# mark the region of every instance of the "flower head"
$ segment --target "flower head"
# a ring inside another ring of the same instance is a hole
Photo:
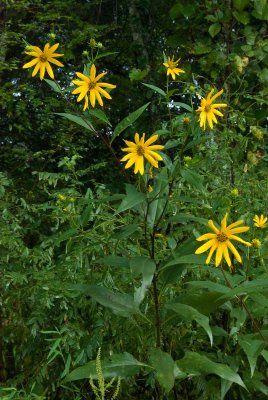
[[[261,241],[258,239],[254,238],[253,240],[252,238],[252,243],[253,247],[258,248],[258,250],[261,246]]]
[[[96,76],[96,68],[93,63],[90,70],[90,75],[88,76],[78,72],[75,74],[82,80],[72,80],[73,83],[78,86],[71,94],[79,94],[77,101],[78,102],[85,98],[85,101],[83,111],[84,111],[88,108],[88,104],[89,100],[93,108],[95,107],[96,99],[101,106],[103,106],[102,96],[108,99],[112,99],[111,98],[110,94],[102,88],[108,88],[112,89],[117,86],[109,83],[99,82],[102,77],[108,73],[104,72]]]
[[[201,100],[201,104],[197,110],[195,111],[200,112],[199,120],[200,126],[200,127],[205,129],[206,127],[206,120],[211,129],[213,129],[213,122],[218,124],[218,122],[215,115],[222,116],[224,115],[216,108],[223,107],[227,107],[227,104],[223,103],[217,104],[213,104],[213,101],[223,93],[223,89],[221,90],[212,97],[211,97],[214,91],[214,89],[212,89],[206,98],[202,98]]]
[[[163,64],[167,69],[167,76],[170,75],[171,75],[173,80],[175,80],[177,74],[178,76],[182,73],[185,73],[185,71],[177,67],[180,60],[179,58],[177,61],[174,61],[174,57],[173,55],[171,59],[169,56],[167,62],[163,63]]]
[[[254,223],[255,226],[261,229],[265,228],[267,226],[267,222],[268,218],[263,215],[257,216],[259,215],[255,215],[253,219]]]
[[[122,158],[121,161],[128,161],[125,167],[126,169],[130,167],[135,163],[134,173],[140,172],[142,176],[144,173],[144,156],[154,168],[158,168],[158,161],[164,160],[157,152],[157,150],[161,150],[165,147],[162,145],[150,145],[158,139],[158,135],[154,135],[150,137],[146,142],[144,132],[141,138],[139,138],[139,133],[135,133],[135,142],[124,140],[128,147],[121,150],[128,153],[129,153]]]
[[[35,66],[32,73],[33,78],[40,70],[40,79],[43,80],[46,70],[51,79],[54,79],[54,74],[50,64],[51,63],[61,67],[65,66],[55,58],[60,57],[64,55],[62,54],[55,53],[59,45],[59,42],[50,47],[50,43],[47,43],[42,51],[38,46],[30,46],[29,51],[26,51],[26,54],[35,58],[33,60],[23,65],[23,68],[30,68]]]
[[[235,240],[248,246],[253,245],[250,243],[245,241],[235,234],[248,231],[249,227],[245,226],[237,227],[245,221],[241,220],[237,221],[227,226],[227,220],[228,214],[227,212],[222,220],[220,230],[215,226],[212,220],[207,221],[209,226],[214,233],[207,233],[201,236],[196,239],[198,241],[203,241],[208,240],[207,242],[198,248],[195,252],[195,254],[201,254],[210,249],[209,254],[206,260],[206,264],[209,263],[214,252],[216,251],[216,259],[215,263],[216,267],[218,267],[223,257],[230,268],[232,267],[229,253],[229,249],[231,251],[238,262],[242,263],[241,257],[236,249],[230,240]]]

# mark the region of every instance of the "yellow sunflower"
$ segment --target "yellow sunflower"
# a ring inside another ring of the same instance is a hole
[[[255,221],[254,226],[255,226],[261,229],[265,228],[267,226],[267,222],[268,218],[263,215],[260,216],[256,215],[255,215],[253,219],[254,223]]]
[[[78,102],[85,98],[85,101],[83,111],[84,111],[88,108],[88,104],[89,100],[93,108],[95,107],[96,99],[101,106],[103,106],[103,102],[101,96],[102,96],[108,99],[112,98],[109,93],[102,88],[108,88],[113,89],[117,86],[109,83],[99,82],[99,81],[103,76],[107,74],[107,72],[104,72],[96,76],[96,68],[93,63],[90,70],[90,75],[88,76],[78,72],[75,74],[82,80],[72,80],[73,83],[78,86],[71,94],[79,94],[77,101]]]
[[[241,257],[236,249],[230,240],[235,240],[248,246],[253,245],[250,243],[245,241],[236,235],[236,234],[248,231],[250,227],[246,226],[238,227],[239,225],[243,224],[244,220],[239,220],[227,226],[227,220],[228,214],[227,212],[222,220],[220,230],[215,226],[212,220],[208,220],[208,225],[214,233],[207,233],[201,236],[196,239],[198,241],[203,241],[208,240],[207,242],[198,248],[195,252],[195,254],[201,254],[210,249],[208,256],[206,260],[206,264],[210,263],[211,257],[216,250],[216,260],[215,264],[217,268],[221,262],[223,257],[225,259],[229,267],[231,268],[231,261],[229,253],[229,249],[231,251],[238,262],[242,263]]]
[[[167,62],[163,63],[163,64],[167,69],[167,76],[170,75],[171,75],[173,80],[175,80],[177,74],[178,76],[182,73],[185,73],[185,71],[177,67],[180,60],[179,58],[177,61],[174,61],[174,57],[173,55],[171,59],[169,56]]]
[[[217,124],[218,122],[215,115],[219,116],[223,116],[223,115],[217,108],[223,107],[227,107],[227,104],[223,103],[216,104],[212,104],[214,100],[218,97],[223,93],[223,89],[221,90],[212,97],[211,97],[214,91],[214,89],[212,89],[206,98],[202,98],[201,100],[201,104],[199,107],[196,111],[201,113],[200,114],[199,119],[200,127],[205,129],[206,127],[206,120],[211,129],[213,129],[213,122]]]
[[[35,66],[32,73],[33,78],[38,72],[40,69],[40,79],[43,80],[46,70],[51,79],[54,79],[54,74],[50,64],[51,63],[61,67],[65,66],[55,58],[60,57],[64,55],[62,54],[55,53],[59,45],[59,42],[50,47],[49,42],[44,46],[44,50],[42,50],[36,46],[30,46],[30,51],[26,51],[25,53],[35,58],[33,60],[23,65],[23,68],[30,68]]]
[[[164,145],[150,145],[158,139],[158,135],[153,135],[145,142],[145,136],[144,132],[141,138],[139,138],[139,133],[135,133],[135,143],[130,141],[124,140],[128,147],[121,150],[125,152],[129,153],[122,158],[121,161],[127,161],[127,164],[125,166],[126,169],[130,167],[135,164],[134,172],[135,174],[139,172],[142,176],[144,173],[144,156],[154,168],[158,168],[158,162],[164,159],[155,151],[164,149]]]

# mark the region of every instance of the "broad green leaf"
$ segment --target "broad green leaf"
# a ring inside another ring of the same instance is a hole
[[[129,266],[129,258],[125,257],[118,256],[114,255],[109,255],[97,261],[101,264],[103,264],[109,266],[123,268],[128,268]]]
[[[48,79],[44,79],[44,80],[54,91],[58,93],[62,93],[62,92],[61,88],[60,88],[55,81]]]
[[[236,383],[241,386],[247,390],[246,386],[238,374],[232,370],[229,366],[221,363],[216,363],[211,360],[207,357],[196,352],[187,352],[183,359],[176,361],[177,364],[180,369],[188,374],[197,376],[200,375],[215,374],[224,379],[231,382]]]
[[[53,240],[53,243],[56,245],[71,238],[76,236],[77,234],[77,230],[73,228],[66,230],[59,234],[55,234],[55,235],[49,237],[49,240]]]
[[[142,114],[148,106],[151,103],[149,102],[144,105],[129,115],[117,124],[112,135],[111,142],[112,143],[115,138],[128,127],[134,123]]]
[[[84,210],[81,216],[80,217],[79,222],[82,227],[85,227],[88,222],[91,221],[92,221],[92,205],[88,205]]]
[[[112,126],[106,115],[102,110],[93,108],[87,111],[88,114],[96,118],[101,121],[110,126]]]
[[[202,314],[194,308],[188,305],[179,303],[171,303],[164,306],[168,309],[172,310],[177,314],[184,320],[189,321],[195,320],[199,325],[201,325],[206,332],[210,340],[211,345],[212,347],[213,342],[213,338],[210,326],[208,317]]]
[[[123,378],[133,376],[138,373],[141,367],[149,367],[145,364],[141,363],[134,358],[131,354],[125,352],[120,354],[113,354],[110,359],[105,359],[101,360],[102,371],[104,378],[119,377]],[[93,360],[83,366],[79,367],[74,370],[66,377],[65,382],[74,381],[82,379],[89,379],[91,376],[93,380],[97,378],[96,369],[96,362],[97,361]]]
[[[105,307],[110,308],[117,314],[121,315],[126,317],[132,314],[136,314],[140,312],[136,304],[131,296],[127,294],[123,293],[115,293],[109,289],[102,286],[92,285],[87,285],[80,284],[76,285],[73,285],[72,289],[80,291],[86,295],[90,296],[96,301]]]
[[[138,192],[134,186],[132,185],[126,184],[126,190],[127,194],[126,195],[123,199],[115,214],[115,215],[128,209],[133,208],[138,205],[146,201],[146,194],[144,193]]]
[[[183,108],[190,112],[191,114],[193,111],[192,106],[191,108],[188,104],[181,102],[174,102],[173,104],[177,107]]]
[[[264,349],[266,345],[262,340],[254,338],[254,336],[250,335],[242,335],[244,336],[239,336],[238,340],[240,345],[244,351],[248,359],[249,365],[250,363],[251,377],[252,377],[254,373],[258,357]]]
[[[152,366],[156,371],[156,377],[159,383],[164,390],[168,393],[173,388],[175,379],[174,374],[174,367],[175,363],[170,354],[164,352],[158,348],[150,349],[150,361]]]
[[[191,170],[186,168],[185,168],[181,170],[181,174],[184,179],[192,186],[201,192],[205,194],[206,190],[203,185],[204,177]]]
[[[200,292],[200,290],[194,292],[192,288],[191,291],[187,291],[186,293],[181,295],[174,300],[178,301],[180,303],[186,304],[193,307],[201,313],[209,316],[210,313],[214,311],[218,308],[225,303],[225,300],[219,300],[223,294],[215,291],[208,291]]]
[[[134,277],[139,276],[137,275],[142,275],[142,280],[141,285],[139,288],[135,288],[135,292],[134,299],[135,303],[138,305],[142,302],[145,296],[147,290],[151,283],[152,282],[156,267],[155,262],[151,259],[147,257],[143,256],[136,256],[138,257],[131,258],[130,261],[130,270],[131,270]]]
[[[145,86],[160,94],[160,95],[165,97],[166,95],[166,93],[160,88],[154,85],[143,83],[141,83]]]
[[[155,180],[155,184],[153,190],[149,196],[149,207],[147,217],[147,221],[150,228],[153,228],[154,224],[157,223],[163,212],[167,201],[169,188],[168,177],[167,172],[167,168],[163,167],[160,172],[157,176]],[[151,198],[153,199],[151,202]]]
[[[243,11],[244,8],[247,7],[250,2],[250,0],[233,0],[233,4],[235,8],[239,11]]]
[[[267,292],[268,290],[268,278],[264,278],[260,279],[256,279],[252,281],[248,281],[244,282],[236,287],[232,289],[228,289],[228,292],[221,297],[223,299],[227,300],[231,299],[237,295],[246,294],[250,295],[251,293],[255,294],[257,292],[255,291],[263,292]]]
[[[242,23],[243,25],[247,25],[250,21],[250,14],[248,12],[244,11],[238,11],[234,10],[232,14],[237,21]]]
[[[201,289],[207,289],[221,293],[227,293],[231,290],[229,288],[223,285],[209,281],[191,281],[187,282],[187,285],[191,285],[189,286],[194,287]],[[228,297],[227,300],[229,299]],[[190,290],[192,290],[191,288]]]
[[[207,256],[202,254],[203,255],[189,254],[191,255],[180,256],[182,257],[177,257],[166,264],[160,269],[161,271],[169,267],[174,265],[185,264],[192,264],[201,265],[205,264],[205,261]]]
[[[209,27],[208,31],[211,37],[214,38],[221,30],[221,24],[217,22],[218,23],[214,23]]]
[[[200,223],[198,224],[208,225],[208,220],[204,218],[193,216],[195,215],[189,214],[180,213],[168,218],[168,222],[174,222],[172,223],[181,222],[185,222],[192,221]]]
[[[93,126],[90,121],[83,117],[68,113],[56,113],[54,114],[59,115],[70,120],[75,123],[82,126],[88,130],[92,132],[95,132],[95,130]]]
[[[112,237],[118,240],[125,239],[141,229],[139,224],[131,224],[124,226],[114,231]]]
[[[149,71],[148,69],[141,70],[136,68],[132,68],[129,73],[129,77],[131,81],[139,81],[143,79],[144,77],[148,75]]]

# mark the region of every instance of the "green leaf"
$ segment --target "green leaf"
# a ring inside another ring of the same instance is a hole
[[[252,377],[254,373],[258,357],[264,349],[266,344],[262,341],[264,340],[257,339],[252,335],[246,335],[242,336],[239,336],[238,340],[241,347],[244,351],[248,359],[249,365],[250,363],[251,377]]]
[[[215,374],[224,379],[231,382],[236,383],[241,386],[247,390],[245,385],[239,375],[233,371],[230,367],[224,364],[220,363],[215,363],[205,356],[198,353],[192,352],[187,352],[184,358],[180,360],[176,361],[177,364],[180,369],[188,374],[197,376],[200,375]]]
[[[106,115],[102,110],[98,109],[91,109],[87,111],[88,114],[98,119],[106,124],[110,126],[112,126],[112,125],[108,119]]]
[[[234,17],[237,21],[242,23],[243,25],[247,25],[250,21],[250,14],[248,12],[242,11],[238,11],[234,10],[232,14],[233,14]]]
[[[141,230],[140,225],[138,224],[130,224],[125,226],[124,226],[115,230],[113,233],[113,238],[117,239],[118,240],[125,239],[130,236],[136,232]]]
[[[168,222],[172,222],[175,223],[192,221],[197,222],[200,224],[208,226],[208,220],[204,218],[193,216],[195,215],[189,214],[180,213],[168,218]]]
[[[118,256],[114,255],[109,255],[107,256],[102,258],[96,261],[99,263],[108,266],[123,268],[129,268],[129,258],[125,257]]]
[[[244,8],[247,7],[250,1],[251,0],[233,0],[233,4],[235,8],[239,11],[243,11]]]
[[[149,102],[147,103],[135,111],[118,123],[114,130],[111,140],[111,144],[115,138],[128,127],[134,123],[142,114],[148,106],[151,103]]]
[[[181,174],[184,179],[192,186],[201,192],[205,193],[206,191],[206,190],[203,185],[204,178],[200,175],[193,171],[185,168],[181,170]]]
[[[156,371],[156,377],[159,383],[164,390],[168,393],[173,388],[175,379],[174,374],[174,368],[176,364],[172,358],[168,353],[164,352],[158,348],[154,348],[150,350],[150,361],[152,366]]]
[[[155,262],[149,258],[144,256],[139,256],[130,259],[130,268],[134,277],[141,274],[142,276],[142,280],[141,285],[139,288],[135,288],[135,292],[134,299],[135,303],[138,305],[142,302],[145,296],[147,290],[150,285],[151,285],[155,271],[156,267]]]
[[[214,23],[209,27],[208,31],[211,37],[214,38],[221,30],[221,24],[217,22],[218,23]]]
[[[125,352],[120,354],[113,354],[110,359],[105,359],[101,360],[102,371],[104,378],[120,377],[123,378],[133,376],[138,373],[141,367],[149,367],[145,364],[141,363],[134,358],[131,354]],[[83,366],[79,367],[74,370],[66,377],[65,382],[74,381],[82,379],[88,379],[92,376],[92,379],[97,379],[96,368],[96,362],[97,361],[93,360]]]
[[[68,113],[56,113],[54,114],[59,115],[70,120],[75,123],[82,126],[88,130],[92,132],[95,132],[95,130],[93,126],[90,121],[83,117]]]
[[[173,102],[174,106],[183,108],[190,112],[191,114],[193,111],[193,110],[188,104],[181,102],[174,102],[174,104]]]
[[[92,220],[92,205],[88,205],[84,210],[81,216],[80,217],[79,222],[82,227],[85,227],[88,222]]]
[[[60,87],[59,88],[59,84],[58,86],[55,81],[48,79],[44,79],[44,80],[54,91],[58,93],[62,93],[62,91]]]
[[[166,93],[160,88],[154,85],[143,83],[141,83],[145,86],[160,94],[160,95],[165,97],[166,95]]]
[[[191,255],[186,255],[179,257],[177,257],[169,262],[159,269],[159,272],[171,266],[182,264],[189,264],[204,265],[207,256],[202,254],[196,255],[198,254],[189,254]]]
[[[149,207],[147,217],[148,224],[150,228],[153,228],[154,224],[157,223],[162,214],[168,198],[169,187],[167,171],[167,167],[163,167],[160,171],[155,180],[155,184],[153,190],[149,196]],[[151,202],[151,197],[153,199]]]
[[[136,314],[140,312],[136,304],[131,296],[127,294],[123,293],[115,293],[108,289],[102,286],[92,285],[87,285],[79,284],[77,285],[73,285],[71,289],[80,291],[86,295],[90,296],[96,301],[105,307],[110,308],[117,314],[127,317],[131,314]]]
[[[129,73],[129,77],[131,81],[139,81],[143,79],[144,77],[148,75],[149,71],[148,69],[141,70],[136,68],[132,68]]]
[[[166,305],[166,308],[172,310],[177,314],[183,319],[187,321],[191,321],[194,320],[200,325],[201,325],[206,332],[210,340],[210,341],[212,347],[213,342],[213,338],[210,326],[209,325],[209,321],[208,317],[202,314],[194,308],[188,305],[179,303],[171,303]]]
[[[132,185],[126,184],[126,189],[127,193],[125,197],[122,201],[115,214],[115,215],[121,212],[134,207],[142,203],[146,200],[146,194],[144,193],[138,192],[134,186]]]

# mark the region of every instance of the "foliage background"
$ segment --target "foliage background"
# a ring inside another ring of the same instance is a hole
[[[103,359],[126,352],[152,368],[136,365],[129,371],[126,358],[122,358],[125,369],[117,371],[117,375],[128,375],[122,382],[120,398],[165,399],[236,399],[267,398],[267,233],[252,226],[253,214],[267,214],[267,114],[268,44],[267,33],[268,5],[266,0],[194,0],[190,2],[169,0],[75,1],[6,0],[1,2],[0,67],[0,160],[1,256],[0,363],[1,397],[8,399],[88,399],[94,397],[88,379],[77,380],[67,379],[71,372],[95,359],[100,346]],[[172,194],[166,213],[154,233],[163,234],[156,241],[156,262],[165,267],[171,260],[175,262],[159,278],[161,319],[166,321],[160,353],[155,349],[155,331],[144,317],[153,318],[152,290],[146,290],[140,306],[141,315],[132,308],[133,295],[141,283],[153,277],[143,276],[139,266],[148,254],[142,232],[143,223],[136,209],[115,214],[125,193],[125,185],[136,182],[131,172],[124,176],[100,139],[110,137],[118,122],[147,102],[151,102],[140,118],[123,132],[113,143],[115,154],[121,158],[122,138],[132,137],[135,131],[151,134],[158,130],[166,147],[165,167],[153,182],[161,187],[176,174],[175,183],[165,195]],[[227,294],[224,302],[220,301],[225,283],[222,273],[211,266],[204,267],[204,259],[180,257],[192,255],[196,248],[195,237],[205,230],[206,219],[220,220],[227,210],[234,221],[241,217],[252,227],[249,237],[261,239],[262,247],[244,255],[245,263],[232,274],[226,272],[231,285],[237,289],[253,315],[251,320],[236,297]],[[82,71],[91,36],[103,44],[102,53],[112,53],[98,60],[97,67],[108,71],[109,80],[118,86],[112,93],[113,100],[105,103],[104,110],[111,122],[111,127],[91,115],[97,135],[57,115],[63,112],[82,113],[70,91],[70,83],[75,71]],[[170,83],[170,101],[187,103],[196,110],[200,98],[213,87],[224,90],[228,111],[212,133],[200,131],[195,113],[183,108],[167,107],[167,101],[143,83],[166,89],[163,52],[179,58],[186,73],[175,83]],[[64,54],[65,67],[55,73],[59,83],[66,91],[63,97],[21,67],[28,60],[24,53],[25,41],[42,47],[50,38],[54,32]],[[127,294],[128,310],[121,310],[99,301],[82,286],[89,284],[101,285],[116,294]],[[176,301],[191,307],[209,319],[214,339],[213,347],[205,330],[200,327],[200,318],[174,317],[165,305]],[[238,385],[236,376],[217,373],[206,360],[202,370],[194,370],[196,355],[226,365],[241,376],[249,391]],[[190,116],[190,125],[183,123],[184,116]],[[249,289],[238,287],[253,281]],[[174,372],[173,359],[181,372]],[[187,165],[184,156],[192,157]]]

